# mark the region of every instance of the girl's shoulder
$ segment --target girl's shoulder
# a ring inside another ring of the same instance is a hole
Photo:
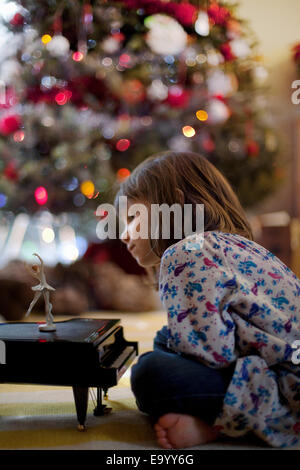
[[[167,259],[170,257],[179,255],[181,253],[197,253],[202,252],[207,249],[214,250],[219,250],[224,245],[230,243],[230,238],[235,236],[236,234],[222,232],[215,230],[213,231],[206,231],[192,234],[184,238],[173,244],[166,249],[163,254],[162,259]]]
[[[198,264],[207,258],[214,261],[219,261],[219,264],[226,264],[231,266],[235,266],[239,263],[256,266],[264,265],[270,268],[273,267],[276,272],[280,272],[300,282],[296,274],[275,255],[262,245],[239,234],[214,230],[212,231],[206,231],[199,233],[194,233],[188,236],[167,248],[163,254],[161,261],[161,268],[167,267],[171,264],[180,264],[188,261]]]

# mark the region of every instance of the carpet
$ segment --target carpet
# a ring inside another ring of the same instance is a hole
[[[40,449],[71,450],[123,450],[160,449],[156,443],[155,436],[148,416],[137,409],[134,397],[130,388],[130,369],[125,372],[117,386],[110,388],[108,392],[108,400],[102,402],[112,408],[111,414],[99,417],[93,415],[94,403],[90,395],[87,419],[87,430],[83,432],[77,432],[77,421],[72,389],[68,387],[56,387],[48,386],[0,384],[0,450],[36,450]],[[155,334],[166,322],[165,313],[157,311],[138,314],[109,312],[101,312],[89,313],[82,316],[92,318],[120,318],[126,340],[139,341],[139,354],[152,349]],[[192,447],[193,450],[236,449],[266,449],[264,443],[254,438],[246,438],[235,440],[224,438],[220,441],[201,446]],[[41,321],[43,317],[31,315],[27,321]],[[56,321],[68,319],[70,317],[55,317]]]

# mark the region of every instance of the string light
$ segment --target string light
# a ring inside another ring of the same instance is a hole
[[[130,174],[132,172],[126,168],[122,168],[118,170],[117,174],[117,178],[120,182],[125,180]]]
[[[128,68],[131,60],[131,58],[128,54],[124,53],[119,57],[119,65],[126,68],[127,66]]]
[[[121,139],[117,142],[116,146],[117,150],[122,152],[127,150],[128,149],[130,145],[130,141],[127,139]]]
[[[208,113],[204,110],[199,110],[196,112],[196,116],[198,120],[202,121],[206,121],[208,118]]]
[[[62,105],[66,104],[71,97],[72,96],[72,92],[68,90],[65,90],[60,92],[55,95],[55,100],[58,105]]]
[[[42,238],[45,243],[52,243],[55,237],[55,234],[52,228],[46,227],[42,232]]]
[[[34,193],[36,201],[39,205],[43,205],[47,202],[48,198],[47,190],[43,187],[42,186],[37,188],[36,187],[35,193]]]
[[[45,43],[45,45],[48,44],[52,39],[52,37],[48,34],[44,34],[46,35],[43,35],[41,39],[44,45]]]
[[[78,51],[76,52],[74,52],[72,56],[73,60],[77,62],[78,62],[82,60],[84,56],[82,52]]]
[[[25,134],[23,131],[16,131],[13,136],[14,141],[20,143],[18,142],[22,142],[24,140]]]
[[[88,180],[89,181],[85,181],[80,185],[80,189],[83,195],[84,195],[89,199],[91,199],[93,197],[95,189],[94,183],[92,181]]]
[[[196,132],[194,128],[190,126],[184,126],[182,129],[182,131],[185,137],[191,138],[192,137],[196,134]]]

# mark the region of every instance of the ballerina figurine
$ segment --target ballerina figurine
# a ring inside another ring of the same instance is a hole
[[[37,253],[32,254],[37,257],[40,261],[41,265],[33,265],[30,267],[26,264],[27,269],[34,277],[40,281],[39,284],[31,288],[35,293],[34,297],[26,313],[25,317],[27,317],[31,312],[34,306],[37,302],[42,294],[44,298],[45,303],[46,319],[46,323],[39,325],[39,330],[44,331],[55,331],[56,327],[53,321],[52,309],[52,305],[50,302],[50,291],[55,291],[55,289],[47,283],[44,271],[44,264],[42,259]]]

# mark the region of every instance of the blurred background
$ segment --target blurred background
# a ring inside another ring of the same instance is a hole
[[[118,240],[100,240],[96,234],[96,225],[104,214],[95,213],[102,202],[112,202],[120,182],[127,178],[136,165],[152,154],[169,149],[179,151],[191,150],[203,154],[226,175],[239,197],[252,226],[256,241],[271,251],[300,276],[300,106],[292,102],[293,82],[300,79],[300,40],[299,27],[300,5],[297,0],[241,0],[237,3],[211,0],[171,1],[159,0],[76,0],[69,2],[64,0],[0,1],[0,288],[1,302],[0,315],[9,320],[22,319],[31,300],[33,280],[24,268],[24,262],[33,263],[33,253],[39,253],[47,266],[47,279],[56,289],[52,300],[54,313],[76,315],[86,311],[99,309],[141,312],[160,308],[157,293],[152,290],[146,274]]]

